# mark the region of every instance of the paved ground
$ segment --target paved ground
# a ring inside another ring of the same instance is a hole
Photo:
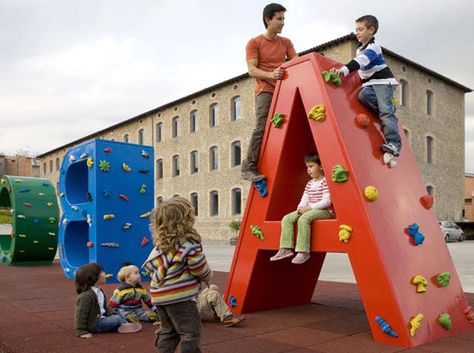
[[[474,241],[466,241],[462,242],[451,242],[447,244],[465,292],[474,293]],[[322,280],[351,283],[355,283],[355,279],[351,268],[347,254],[333,253],[328,253],[320,276],[321,281]],[[235,247],[227,245],[213,245],[209,244],[205,246],[205,251],[212,268],[217,271],[229,272]]]

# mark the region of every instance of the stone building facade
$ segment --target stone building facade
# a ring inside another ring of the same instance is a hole
[[[247,75],[243,74],[157,108],[38,156],[42,161],[41,176],[48,178],[56,185],[61,161],[67,149],[86,140],[99,138],[153,145],[155,153],[155,193],[156,203],[175,195],[187,197],[197,206],[197,228],[207,242],[227,242],[233,232],[229,227],[230,221],[242,218],[250,183],[240,179],[240,162],[245,158],[248,144],[255,121],[254,80]],[[471,90],[389,50],[384,49],[387,62],[400,83],[397,89],[398,107],[398,116],[409,140],[410,148],[416,159],[428,191],[435,196],[434,210],[441,220],[460,220],[463,208],[464,190],[464,94]],[[357,43],[354,35],[348,35],[305,51],[301,55],[314,51],[341,62],[348,62],[355,54]]]
[[[464,203],[463,216],[463,220],[467,222],[474,222],[474,208],[473,204],[474,196],[474,174],[465,173],[464,196]]]
[[[39,160],[35,158],[30,157],[21,155],[12,156],[4,155],[0,155],[0,175],[12,175],[16,176],[39,177],[40,175],[40,171]]]

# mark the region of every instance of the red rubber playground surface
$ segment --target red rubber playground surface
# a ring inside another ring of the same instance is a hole
[[[474,352],[474,328],[458,335],[409,349],[375,343],[372,339],[371,334],[356,285],[344,283],[320,281],[313,296],[314,304],[293,308],[246,314],[246,320],[236,327],[226,328],[216,322],[207,322],[203,324],[202,351],[206,353],[268,353],[290,352],[295,353],[341,353],[430,352],[453,353]],[[0,316],[0,353],[78,353],[101,352],[105,353],[126,352],[157,352],[154,346],[153,325],[146,324],[141,332],[133,334],[99,334],[88,340],[75,337],[73,327],[73,318],[75,294],[73,282],[66,280],[58,263],[54,262],[52,266],[32,267],[14,267],[0,266]],[[228,274],[223,272],[215,272],[214,282],[223,290]],[[108,297],[115,287],[115,283],[103,286]],[[474,294],[466,294],[470,304],[474,305]],[[265,293],[270,301],[272,293]]]

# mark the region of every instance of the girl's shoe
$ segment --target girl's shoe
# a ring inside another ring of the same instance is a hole
[[[142,325],[139,323],[124,323],[118,328],[118,332],[121,333],[134,333],[139,331],[142,329]]]
[[[281,260],[286,258],[291,257],[294,255],[293,251],[290,249],[281,248],[274,256],[270,258],[270,261],[276,261]]]
[[[307,261],[310,257],[310,253],[308,252],[298,252],[296,256],[293,258],[291,262],[294,264],[302,264]]]

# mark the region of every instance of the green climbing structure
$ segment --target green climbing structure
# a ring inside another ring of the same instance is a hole
[[[58,241],[58,231],[59,209],[54,187],[48,179],[2,175],[0,179],[0,208],[11,209],[11,225],[0,225],[0,263],[7,265],[39,265],[50,264],[55,257]]]

